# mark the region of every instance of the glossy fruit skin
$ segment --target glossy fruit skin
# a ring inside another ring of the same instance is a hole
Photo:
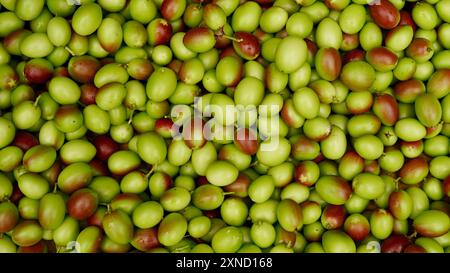
[[[112,240],[117,243],[122,244],[126,244],[132,240],[133,234],[133,226],[131,221],[128,216],[122,210],[117,210],[105,215],[102,221],[103,228],[107,236]]]
[[[414,219],[413,225],[416,231],[422,235],[428,237],[436,237],[447,233],[450,228],[450,220],[448,216],[441,211],[433,210],[429,210],[421,213]]]
[[[391,29],[398,25],[400,21],[400,14],[396,7],[390,2],[386,0],[381,0],[377,4],[369,6],[369,11],[371,16],[374,20],[377,25],[384,29]]]
[[[72,194],[67,202],[68,214],[72,217],[78,220],[84,220],[88,218],[94,214],[97,209],[98,203],[98,199],[97,194],[93,191],[89,189],[80,189]]]
[[[181,214],[177,213],[171,213],[164,218],[161,223],[158,229],[158,239],[161,244],[167,246],[172,246],[178,243],[184,236],[187,230],[188,225],[186,219]]]
[[[11,231],[17,224],[18,222],[19,217],[19,213],[17,207],[13,204],[9,202],[2,202],[0,205],[0,218],[2,221],[1,220],[0,231],[3,233]]]
[[[347,234],[354,240],[356,241],[360,241],[364,240],[369,234],[370,230],[369,220],[368,222],[367,218],[360,214],[353,214],[349,216],[345,219],[344,225],[344,229]]]
[[[399,117],[398,103],[397,102],[394,97],[388,94],[382,94],[380,95],[375,97],[374,103],[372,108],[374,113],[378,116],[383,124],[387,126],[394,126],[397,121]]]
[[[361,91],[369,89],[375,79],[375,72],[373,68],[367,63],[362,61],[353,61],[355,62],[350,62],[344,65],[340,77],[341,81],[350,89],[354,91]]]
[[[339,177],[335,176],[322,176],[316,183],[316,189],[321,197],[328,203],[335,205],[343,205],[348,198],[349,198],[352,191],[351,188],[346,181]]]
[[[66,206],[63,198],[60,194],[48,193],[40,200],[39,209],[39,224],[45,229],[55,229],[63,223],[66,211]]]
[[[419,96],[418,96],[415,102],[415,111],[417,116],[419,120],[424,126],[428,127],[432,127],[438,124],[442,117],[442,109],[441,105],[436,97],[432,94],[424,94]]]
[[[91,34],[95,32],[101,23],[102,17],[102,11],[100,6],[94,3],[90,3],[79,8],[74,12],[72,23],[72,29],[80,35],[86,36]]]
[[[325,251],[325,252],[334,253],[352,253],[356,252],[356,248],[355,244],[347,234],[341,231],[328,231],[323,234],[322,240],[323,247]]]
[[[389,199],[389,208],[395,218],[401,220],[406,220],[410,215],[412,211],[413,203],[412,199],[406,191],[398,191],[391,193]]]
[[[384,239],[388,237],[391,233],[393,228],[394,220],[393,216],[387,211],[382,209],[378,209],[372,213],[370,220],[371,231],[374,236],[378,239]]]
[[[24,221],[16,226],[11,236],[12,241],[17,245],[25,247],[27,246],[31,246],[39,242],[42,238],[43,231],[42,229],[36,221],[30,221],[26,220],[28,221]]]

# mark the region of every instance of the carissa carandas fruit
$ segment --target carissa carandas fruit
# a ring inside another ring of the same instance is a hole
[[[127,252],[222,253],[382,252],[387,253],[450,252],[450,0],[405,1],[275,0],[127,0],[0,0],[0,252],[40,252],[123,253]]]

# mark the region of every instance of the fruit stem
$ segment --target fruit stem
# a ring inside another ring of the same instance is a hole
[[[129,126],[132,122],[133,116],[135,111],[134,107],[132,110],[131,108],[131,112],[130,117],[128,121]]]
[[[243,40],[242,38],[238,39],[224,34],[219,35],[228,39],[239,43],[243,41]]]
[[[149,170],[150,171],[146,173],[144,177],[147,179],[149,178],[152,173],[153,173],[157,166],[156,164],[154,165],[151,166],[153,167]]]
[[[65,47],[64,48],[72,55],[70,56],[75,56],[76,54],[67,46]]]
[[[418,233],[417,235],[417,231],[414,231],[411,235],[407,236],[410,240],[411,239],[417,237]]]
[[[41,97],[41,95],[39,95],[36,99],[35,104],[34,102],[34,107],[37,107],[40,99]]]

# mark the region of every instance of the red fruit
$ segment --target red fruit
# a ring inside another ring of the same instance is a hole
[[[403,10],[401,11],[400,12],[400,21],[398,25],[401,26],[406,25],[410,25],[413,29],[414,33],[416,31],[417,27],[411,15],[408,11]]]
[[[450,197],[450,175],[448,176],[447,176],[443,182],[443,188],[444,192],[447,197]]]
[[[96,72],[100,69],[101,65],[99,61],[91,56],[86,55],[84,56],[76,56],[71,58],[68,65],[68,71],[71,77],[75,80],[81,83],[89,83],[93,81],[95,76]]]
[[[219,55],[220,59],[222,59],[229,56],[238,58],[239,60],[240,58],[240,56],[236,53],[235,49],[231,46],[224,48]]]
[[[230,192],[232,192],[234,196],[238,196],[239,197],[244,198],[248,196],[248,188],[251,182],[250,178],[245,174],[244,173],[240,173],[237,179],[232,183],[224,187],[225,191]]]
[[[304,39],[304,40],[306,43],[308,51],[308,59],[312,59],[315,55],[318,50],[318,48],[316,44],[314,42],[307,38]]]
[[[214,209],[216,210],[203,211],[203,214],[209,218],[219,218],[221,216],[220,211],[219,209]]]
[[[430,78],[427,83],[427,92],[437,94],[447,94],[450,89],[450,69],[440,69],[433,73],[433,74]]]
[[[347,218],[344,224],[344,229],[347,234],[354,240],[357,241],[361,241],[363,240],[369,235],[370,231],[370,225],[368,221],[365,217],[365,216],[358,214],[353,214],[353,215]]]
[[[13,190],[12,194],[9,199],[12,202],[17,205],[20,200],[24,195],[19,188],[17,183],[16,182],[13,186]]]
[[[24,71],[24,75],[29,83],[32,84],[42,84],[48,81],[53,75],[53,65],[48,61],[44,59],[32,59],[25,64]]]
[[[389,94],[382,94],[376,96],[373,104],[372,109],[375,115],[379,118],[383,125],[389,126],[393,126],[397,121],[399,117],[399,109],[398,104],[394,97]]]
[[[153,73],[154,69],[151,63],[148,59],[135,59],[128,63],[127,71],[129,75],[133,78],[137,80],[147,80],[152,73]]]
[[[68,71],[67,67],[58,67],[54,70],[53,77],[70,77],[70,75]]]
[[[317,156],[317,157],[312,160],[316,163],[319,163],[324,160],[326,159],[324,155],[321,153]]]
[[[407,220],[404,218],[410,215],[405,215],[405,208],[406,210],[408,206],[411,206],[411,200],[407,192],[402,190],[398,190],[400,191],[395,191],[390,194],[388,204],[389,209],[393,216],[397,219],[402,220]]]
[[[384,47],[377,47],[368,51],[366,55],[366,58],[369,64],[373,66],[376,70],[383,72],[387,72],[392,70],[396,67],[398,60],[398,58],[396,54],[389,49]]]
[[[177,59],[175,59],[173,60],[166,66],[173,70],[176,74],[178,74],[180,70],[183,63],[183,62]]]
[[[204,176],[200,176],[199,178],[198,176],[197,182],[197,186],[205,185],[206,184],[210,184],[206,177]]]
[[[97,94],[99,91],[97,87],[94,86],[96,85],[90,84],[85,84],[80,87],[81,91],[80,102],[84,104],[85,106],[89,105],[94,104],[96,103],[95,99]]]
[[[6,201],[7,202],[0,203],[0,233],[3,233],[11,231],[17,224],[19,220],[19,212],[17,208],[13,203]]]
[[[169,43],[173,33],[173,29],[170,23],[167,21],[161,18],[157,18],[152,21],[148,26],[148,36],[149,34],[148,40],[151,45],[155,46]]]
[[[180,16],[180,9],[183,8],[183,2],[185,7],[187,1],[183,0],[164,0],[160,8],[161,15],[166,19],[170,21],[176,20],[181,17]],[[181,14],[182,16],[182,11]]]
[[[23,131],[18,131],[16,134],[14,139],[11,145],[18,147],[24,151],[26,151],[34,146],[38,145],[39,144],[39,140],[33,135],[27,132]]]
[[[238,128],[234,136],[234,143],[238,149],[245,153],[249,155],[253,155],[257,152],[259,145],[256,133],[253,131],[247,128]]]
[[[426,253],[426,250],[421,246],[413,244],[408,245],[405,249],[404,247],[403,253]]]
[[[107,210],[105,207],[98,207],[98,208],[94,213],[94,214],[89,217],[86,221],[86,223],[90,226],[96,226],[103,230],[103,227],[102,222]]]
[[[155,131],[160,135],[165,138],[169,138],[172,137],[173,127],[174,123],[173,122],[170,118],[161,118],[157,120],[155,124]]]
[[[262,5],[270,4],[274,2],[274,0],[255,0],[255,2],[257,2]]]
[[[315,58],[315,64],[316,70],[321,78],[329,81],[333,81],[338,78],[341,70],[342,66],[341,58],[338,51],[334,48],[322,48],[317,51]]]
[[[46,253],[48,252],[48,248],[46,244],[43,240],[42,240],[37,243],[31,246],[22,246],[17,249],[17,253]]]
[[[354,49],[344,54],[342,58],[342,65],[352,61],[363,61],[365,58],[365,51],[364,51],[360,49]]]
[[[396,7],[392,3],[387,0],[374,0],[369,6],[369,11],[371,16],[376,24],[380,27],[384,29],[391,29],[395,27],[399,24],[400,20],[400,14]]]
[[[109,158],[110,155],[119,150],[119,145],[108,136],[104,135],[100,135],[96,137],[95,138],[93,143],[95,146],[97,151],[96,156],[99,159],[105,161]]]
[[[20,29],[13,32],[12,32],[5,37],[4,36],[3,43],[5,49],[13,55],[20,55],[19,45],[24,38],[31,34],[31,31],[27,29]]]
[[[400,170],[399,172],[399,176],[401,177],[403,182],[410,185],[409,181],[414,181],[416,182],[421,180],[426,177],[429,171],[428,169],[428,165],[427,161],[423,158],[422,157],[418,157],[406,161],[403,166]]]
[[[235,39],[237,39],[233,41],[233,46],[238,55],[247,60],[253,60],[257,58],[259,56],[260,52],[260,46],[258,38],[253,35],[249,33],[243,32],[236,32],[235,35]]]
[[[152,249],[160,246],[160,244],[158,238],[158,231],[156,227],[152,228],[146,229],[137,229],[134,234],[131,244],[137,249],[141,251],[148,251]]]
[[[413,103],[417,97],[421,94],[425,93],[425,86],[423,82],[419,80],[415,79],[409,79],[409,80],[398,82],[394,87],[394,94],[397,99],[401,102],[406,103]],[[449,88],[450,86],[450,80],[449,82]]]
[[[381,252],[384,253],[402,253],[405,249],[407,246],[411,244],[410,240],[404,235],[391,235],[391,236],[382,242],[381,247]]]
[[[311,167],[314,166],[311,162],[305,161],[301,161],[295,168],[294,174],[295,176],[295,181],[305,186],[311,186],[316,183],[317,177],[311,175]]]
[[[407,48],[406,51],[406,55],[410,57],[419,62],[425,62],[427,61],[433,56],[434,52],[433,46],[431,42],[427,39],[423,38],[415,38]]]
[[[295,109],[292,99],[288,99],[288,100],[284,102],[280,115],[282,119],[289,127],[298,128],[302,126],[304,122],[304,118],[300,116],[296,110]]]
[[[57,182],[58,177],[61,171],[62,171],[63,165],[61,162],[62,161],[57,160],[50,168],[43,173],[42,172],[43,177],[47,179],[51,186],[54,186]]]
[[[325,228],[330,230],[333,229],[337,229],[341,227],[344,224],[346,213],[344,206],[340,205],[327,205],[324,210],[321,217],[321,222],[324,227]]]
[[[216,42],[214,47],[218,49],[222,49],[227,47],[231,45],[232,42],[228,36],[228,35],[232,35],[232,33],[226,33],[224,29],[225,28],[218,29],[220,30],[215,31],[215,36]]]
[[[94,176],[107,176],[110,174],[106,161],[103,161],[99,159],[94,159],[88,164],[91,166],[93,173]]]
[[[299,160],[301,159],[305,159],[305,154],[310,155],[315,154],[316,150],[320,149],[317,142],[316,142],[305,137],[300,137],[292,146],[291,153],[294,158],[295,159]],[[315,159],[313,158],[306,158],[310,160]]]
[[[84,220],[88,218],[94,214],[97,209],[98,203],[98,197],[96,193],[89,189],[80,189],[72,194],[67,202],[67,206],[68,214],[72,217],[78,220]]]

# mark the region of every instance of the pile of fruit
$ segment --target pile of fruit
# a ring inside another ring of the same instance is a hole
[[[0,252],[344,252],[450,252],[450,0],[148,0],[0,0]]]

